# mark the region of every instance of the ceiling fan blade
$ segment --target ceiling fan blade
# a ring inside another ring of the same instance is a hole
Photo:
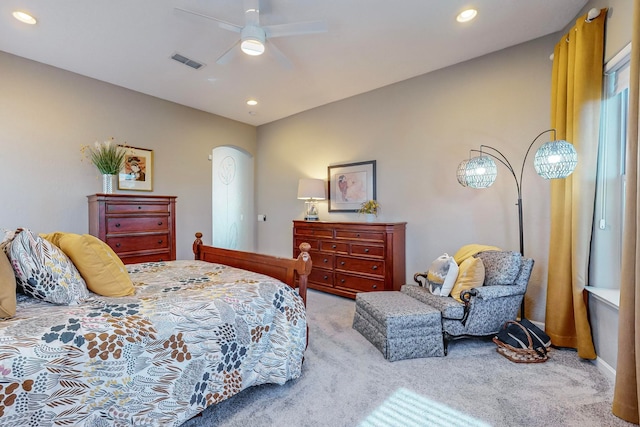
[[[236,47],[240,44],[240,40],[238,40],[228,49],[222,55],[217,58],[216,63],[222,65],[224,65],[230,62],[235,56],[237,51]]]
[[[267,41],[268,45],[266,50],[271,53],[278,61],[284,67],[288,69],[292,69],[293,65],[291,61],[279,50],[273,42]]]
[[[227,30],[240,33],[243,27],[237,25],[217,18],[204,14],[198,12],[180,8],[176,6],[174,9],[181,12],[201,17],[218,22],[220,27]]]
[[[306,21],[304,22],[292,23],[264,26],[263,28],[266,34],[267,38],[282,37],[305,34],[310,34],[327,32],[327,25],[325,21]]]

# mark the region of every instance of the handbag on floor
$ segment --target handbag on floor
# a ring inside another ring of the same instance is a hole
[[[493,340],[497,346],[497,352],[513,362],[520,363],[538,363],[547,361],[551,344],[551,340],[547,334],[527,319],[522,319],[519,321],[510,321],[506,322],[501,331],[497,333]]]

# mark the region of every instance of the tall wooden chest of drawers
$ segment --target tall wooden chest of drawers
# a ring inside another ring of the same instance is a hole
[[[304,241],[311,245],[310,254],[314,266],[307,282],[310,288],[352,298],[359,292],[394,290],[398,291],[405,282],[405,235],[406,223],[383,223],[300,221],[295,220],[293,224],[293,254],[296,258],[299,253],[299,245]]]
[[[125,264],[145,262],[176,260],[175,229],[175,196],[164,196],[112,194],[96,194],[88,196],[89,212],[89,233],[104,241],[115,251]]]

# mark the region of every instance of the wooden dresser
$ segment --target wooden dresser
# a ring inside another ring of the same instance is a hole
[[[299,221],[293,221],[293,254],[296,258],[299,253],[299,245],[303,242],[310,243],[313,267],[307,283],[310,288],[352,298],[359,292],[394,290],[398,291],[405,282],[405,235],[406,223],[386,223]]]
[[[125,264],[144,262],[176,260],[175,230],[175,196],[164,196],[117,194],[96,194],[88,196],[89,212],[89,233],[104,241],[115,251]]]

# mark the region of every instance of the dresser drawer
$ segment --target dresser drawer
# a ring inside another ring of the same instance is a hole
[[[329,238],[333,238],[333,230],[329,229],[317,229],[311,228],[299,227],[295,228],[294,232],[296,236],[311,236]]]
[[[169,249],[169,239],[167,234],[158,234],[156,235],[150,235],[118,237],[107,237],[106,243],[117,252],[126,252],[150,250],[163,249]]]
[[[160,212],[165,213],[169,212],[169,204],[146,204],[142,203],[138,204],[126,203],[118,204],[120,203],[110,203],[106,205],[106,212],[110,214],[111,213],[139,213]]]
[[[307,281],[321,284],[327,286],[333,286],[333,279],[334,273],[329,270],[315,269],[315,266],[311,272]]]
[[[168,261],[172,260],[170,251],[160,252],[140,255],[138,254],[132,254],[131,256],[123,255],[119,255],[121,259],[124,264],[130,264],[148,262],[155,262]]]
[[[346,243],[341,243],[333,241],[320,241],[320,250],[326,252],[346,253],[345,254],[349,253],[349,245]]]
[[[106,220],[106,232],[109,233],[139,232],[152,231],[164,231],[169,229],[168,218],[163,216],[152,217],[146,216],[137,217],[133,216],[127,217],[111,217]]]
[[[384,260],[371,260],[359,258],[354,258],[338,256],[336,259],[336,270],[341,270],[364,273],[375,275],[384,276]]]
[[[380,241],[380,242],[384,241],[384,233],[380,232],[359,231],[337,230],[336,233],[336,238],[344,239],[361,240]]]
[[[365,292],[372,291],[380,291],[384,290],[384,280],[380,279],[367,278],[358,276],[354,276],[346,274],[336,273],[335,287],[345,288],[346,289]]]
[[[309,244],[311,248],[309,248],[313,251],[314,250],[319,250],[320,248],[320,242],[316,239],[312,239],[300,237],[301,238],[295,238],[294,243],[294,249],[298,252],[294,255],[296,256],[298,255],[300,251],[299,250],[300,244],[305,243],[305,242]]]
[[[334,269],[334,255],[325,253],[314,252],[311,253],[311,257],[313,265],[313,269],[319,268],[330,269]]]
[[[351,254],[358,255],[383,258],[385,254],[385,250],[383,246],[376,246],[356,244],[351,244]]]

